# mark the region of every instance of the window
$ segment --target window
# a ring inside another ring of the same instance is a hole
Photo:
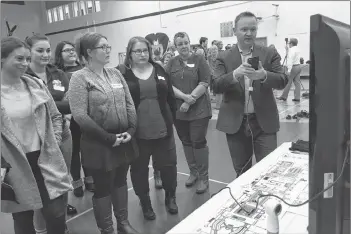
[[[61,6],[57,8],[58,10],[58,17],[60,21],[64,19],[63,14],[63,7]]]
[[[79,3],[75,2],[73,4],[73,15],[74,17],[78,17],[80,15],[79,12],[78,4]]]
[[[80,1],[80,9],[81,15],[86,15],[87,13],[86,14],[86,9],[85,2],[84,1]]]
[[[88,1],[86,2],[87,4],[87,12],[88,14],[93,13],[93,5],[92,1]]]
[[[101,1],[94,1],[95,8],[95,12],[100,12],[101,11],[100,2]]]
[[[69,19],[70,17],[70,12],[69,5],[65,5],[64,8],[64,19]]]
[[[58,20],[58,18],[57,9],[55,8],[52,9],[53,13],[53,16],[54,20],[52,21],[57,22]]]
[[[47,9],[47,17],[48,23],[52,23],[52,12],[50,8],[48,11]]]
[[[88,1],[79,1],[68,4],[62,5],[51,9],[47,9],[47,19],[48,23],[51,23],[64,20],[69,19],[72,17],[77,17],[82,16],[96,12],[100,12],[101,8],[100,1],[86,0]]]

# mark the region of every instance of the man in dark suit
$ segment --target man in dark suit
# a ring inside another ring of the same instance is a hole
[[[288,79],[283,70],[281,63],[281,58],[277,51],[271,48],[254,44],[257,32],[257,19],[255,15],[250,12],[243,12],[236,17],[234,32],[237,38],[237,44],[217,58],[214,74],[214,91],[217,93],[223,93],[223,100],[219,112],[217,123],[217,129],[226,133],[227,140],[234,168],[238,176],[250,168],[252,164],[252,160],[253,152],[258,162],[277,147],[277,133],[279,129],[279,117],[277,107],[272,89],[283,89],[287,83]],[[247,62],[250,57],[259,57],[259,61],[258,70],[256,70]]]

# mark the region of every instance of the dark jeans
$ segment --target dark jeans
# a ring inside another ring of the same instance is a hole
[[[36,152],[31,152],[26,155],[34,176],[35,177],[40,194],[43,204],[42,212],[46,222],[47,230],[47,234],[65,234],[65,221],[66,203],[63,196],[50,200],[48,192],[44,183],[44,179],[41,173],[40,169],[38,165],[38,158],[40,154],[40,151],[34,151]],[[33,223],[33,218],[34,212],[32,210],[28,211],[14,213],[12,214],[14,221],[14,226],[15,234],[35,234],[35,231]]]
[[[251,168],[252,164],[252,158],[253,152],[256,158],[256,162],[258,162],[270,153],[276,149],[277,145],[277,137],[276,133],[269,134],[264,132],[259,125],[255,114],[248,117],[244,116],[242,124],[238,132],[234,134],[226,134],[228,145],[232,160],[234,168],[238,176],[239,176],[246,171]]]
[[[72,117],[70,124],[70,128],[72,136],[72,143],[73,147],[72,154],[71,166],[70,170],[72,177],[74,181],[77,181],[81,179],[81,168],[83,168],[84,176],[87,177],[91,176],[91,174],[88,169],[87,169],[81,165],[80,148],[80,143],[81,133],[79,125],[75,122],[73,118]]]
[[[176,120],[175,122],[175,126],[179,137],[181,141],[184,146],[190,146],[196,149],[206,148],[207,144],[206,135],[210,118],[201,118],[203,119],[193,120],[194,121]]]
[[[139,156],[131,165],[131,177],[135,193],[139,196],[145,196],[149,191],[149,182],[148,177],[150,156],[152,155],[155,162],[155,166],[160,172],[163,187],[165,191],[171,192],[175,192],[177,185],[177,167],[176,169],[177,160],[176,149],[174,136],[173,134],[164,138],[158,139],[147,140],[139,139],[137,141],[139,149]]]
[[[124,186],[127,185],[127,174],[129,169],[129,165],[125,163],[125,165],[117,167],[117,168],[111,171],[89,169],[92,175],[94,182],[95,189],[94,192],[94,198],[96,199],[103,198],[109,196],[114,188],[119,188]]]

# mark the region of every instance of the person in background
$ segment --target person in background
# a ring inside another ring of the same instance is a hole
[[[204,37],[201,37],[199,41],[199,45],[200,44],[197,50],[196,49],[196,54],[203,55],[204,55],[206,60],[207,60],[208,48],[207,49],[208,42],[208,38]]]
[[[304,60],[302,56],[300,59],[300,64],[304,64]]]
[[[27,69],[26,74],[41,79],[48,88],[56,104],[58,109],[62,115],[63,119],[62,141],[60,145],[60,148],[65,159],[68,170],[70,169],[72,154],[72,139],[71,132],[69,128],[69,118],[66,118],[66,114],[70,114],[70,109],[68,101],[65,96],[68,89],[69,80],[63,71],[54,66],[49,63],[51,58],[51,48],[49,40],[46,36],[36,34],[26,38],[25,42],[31,47],[31,61]],[[34,216],[34,223],[35,227],[38,232],[44,232],[45,228],[45,222],[40,211],[35,211]],[[67,215],[73,215],[77,213],[76,208],[68,204],[67,205]],[[64,196],[68,203],[68,193]]]
[[[82,197],[84,194],[81,181],[81,168],[83,168],[84,176],[84,182],[86,190],[93,192],[94,188],[93,180],[89,172],[86,168],[81,166],[80,145],[81,132],[79,126],[72,117],[70,123],[70,128],[72,135],[72,141],[73,145],[71,165],[71,170],[70,170],[73,180],[73,184],[74,190],[73,192],[76,197]],[[68,41],[62,41],[56,46],[55,53],[55,64],[57,67],[65,72],[69,80],[74,72],[79,70],[84,67],[79,63],[75,49],[74,44]]]
[[[130,224],[128,220],[128,199],[127,176],[129,165],[138,155],[137,145],[132,137],[136,130],[137,119],[134,104],[127,85],[121,73],[116,68],[104,68],[109,63],[111,47],[108,42],[106,37],[98,33],[86,33],[77,39],[75,48],[79,59],[85,58],[86,63],[84,68],[73,73],[70,82],[68,97],[73,117],[80,127],[82,133],[81,140],[81,155],[84,167],[91,171],[95,187],[92,199],[95,219],[101,234],[114,234],[112,215],[112,204],[117,223],[117,232],[125,234],[134,234],[138,233]]]
[[[211,46],[217,45],[218,41],[217,40],[213,40],[211,43]]]
[[[190,40],[188,34],[184,32],[175,33],[174,42],[179,53],[179,55],[172,58],[168,63],[165,69],[170,77],[175,95],[177,104],[177,108],[175,126],[179,137],[183,145],[184,152],[190,171],[190,175],[185,184],[188,187],[195,185],[196,181],[199,179],[196,191],[199,194],[204,193],[209,187],[208,173],[209,161],[209,150],[207,144],[206,136],[209,122],[212,116],[211,103],[208,88],[211,77],[211,73],[210,68],[204,56],[196,54],[190,52]]]
[[[165,67],[171,58],[175,56],[171,54],[173,53],[167,52],[163,55],[162,61],[163,63],[164,68]]]
[[[214,91],[218,93],[223,93],[223,101],[220,107],[217,123],[217,129],[225,133],[235,172],[239,176],[250,168],[252,164],[252,158],[254,154],[257,162],[264,158],[277,147],[277,133],[279,129],[279,118],[277,106],[273,94],[273,89],[283,89],[288,81],[281,64],[281,57],[276,51],[271,48],[255,44],[258,26],[257,18],[252,12],[242,12],[235,19],[235,24],[234,33],[237,38],[237,45],[226,51],[223,55],[217,58],[214,83]],[[258,70],[255,70],[248,62],[248,58],[259,56],[259,61]]]
[[[216,43],[218,50],[218,54],[220,55],[224,52],[223,47],[223,42],[221,41],[217,41],[217,45]]]
[[[225,49],[226,51],[230,49],[232,46],[229,44],[228,43],[225,47]]]
[[[209,49],[209,54],[208,61],[210,66],[211,72],[211,92],[212,90],[214,97],[215,95],[215,101],[216,103],[214,108],[218,110],[222,101],[222,94],[215,94],[217,93],[213,92],[213,88],[214,72],[216,64],[216,60],[219,54],[218,48],[215,46],[214,46]]]
[[[300,102],[300,96],[301,91],[300,78],[301,71],[300,58],[300,51],[298,47],[297,48],[298,42],[299,41],[295,38],[290,38],[288,45],[289,48],[286,48],[288,52],[287,60],[287,64],[288,70],[287,69],[288,77],[288,83],[284,89],[284,90],[281,96],[276,98],[279,100],[286,101],[290,90],[292,84],[293,82],[295,87],[294,92],[294,99],[291,100],[295,102]]]
[[[123,67],[125,69],[120,68],[125,78],[132,96],[136,108],[138,120],[136,136],[140,154],[138,158],[131,164],[131,177],[135,193],[139,197],[144,217],[148,220],[153,220],[157,217],[153,210],[149,194],[148,171],[148,167],[151,154],[156,167],[161,173],[162,186],[165,191],[165,204],[167,211],[171,214],[178,214],[178,208],[176,201],[177,173],[177,159],[176,148],[173,130],[173,119],[175,118],[176,106],[174,94],[171,82],[163,67],[153,61],[151,44],[145,39],[141,37],[134,37],[129,40],[127,48],[127,53]]]
[[[207,60],[210,68],[211,73],[210,86],[209,84],[210,90],[211,93],[213,90],[212,83],[212,79],[215,66],[216,59],[218,55],[218,49],[216,45],[212,45],[209,49],[208,52],[208,56]]]
[[[43,82],[39,79],[24,74],[31,58],[29,46],[19,39],[14,37],[9,37],[1,39],[1,126],[1,165],[7,165],[6,174],[1,180],[13,188],[14,196],[11,200],[3,200],[6,196],[5,191],[2,191],[1,212],[12,213],[14,224],[14,234],[36,234],[33,224],[34,210],[40,210],[45,220],[48,234],[65,234],[65,223],[66,203],[64,196],[71,189],[71,185],[66,163],[59,146],[62,140],[62,115],[58,110],[52,97]]]

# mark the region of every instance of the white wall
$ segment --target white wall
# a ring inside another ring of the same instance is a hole
[[[17,28],[13,35],[22,39],[28,36],[32,35],[32,32],[41,33],[42,25],[42,18],[41,1],[25,1],[25,5],[5,4],[1,3],[1,36],[3,37],[7,36],[7,29],[5,21],[7,19],[9,22],[10,28],[17,24]]]
[[[236,15],[243,11],[249,10],[264,19],[259,25],[258,37],[268,37],[268,44],[274,44],[284,58],[284,38],[295,37],[299,39],[299,45],[302,52],[302,56],[307,61],[309,57],[309,38],[310,16],[318,13],[346,23],[350,24],[350,2],[325,2],[321,1],[317,2],[272,2],[238,2],[229,1],[185,10],[141,19],[118,23],[89,29],[103,34],[108,37],[110,43],[113,47],[110,66],[114,66],[118,64],[118,52],[124,52],[128,41],[133,36],[145,36],[150,33],[164,32],[172,39],[173,35],[179,31],[184,31],[188,32],[192,43],[198,43],[199,38],[202,36],[208,37],[210,42],[215,39],[220,39],[226,44],[232,44],[236,42],[236,37],[224,38],[220,38],[220,22],[233,21]],[[102,1],[101,6],[102,12],[99,12],[65,21],[44,25],[43,30],[46,33],[82,26],[87,23],[92,24],[93,20],[97,23],[155,12],[160,10],[170,9],[181,6],[195,4],[199,2],[157,1],[114,1],[106,2]],[[73,40],[79,32],[75,31],[50,36],[53,47],[61,40]],[[275,7],[271,4],[279,4],[278,10],[279,20],[272,16],[275,12]]]

